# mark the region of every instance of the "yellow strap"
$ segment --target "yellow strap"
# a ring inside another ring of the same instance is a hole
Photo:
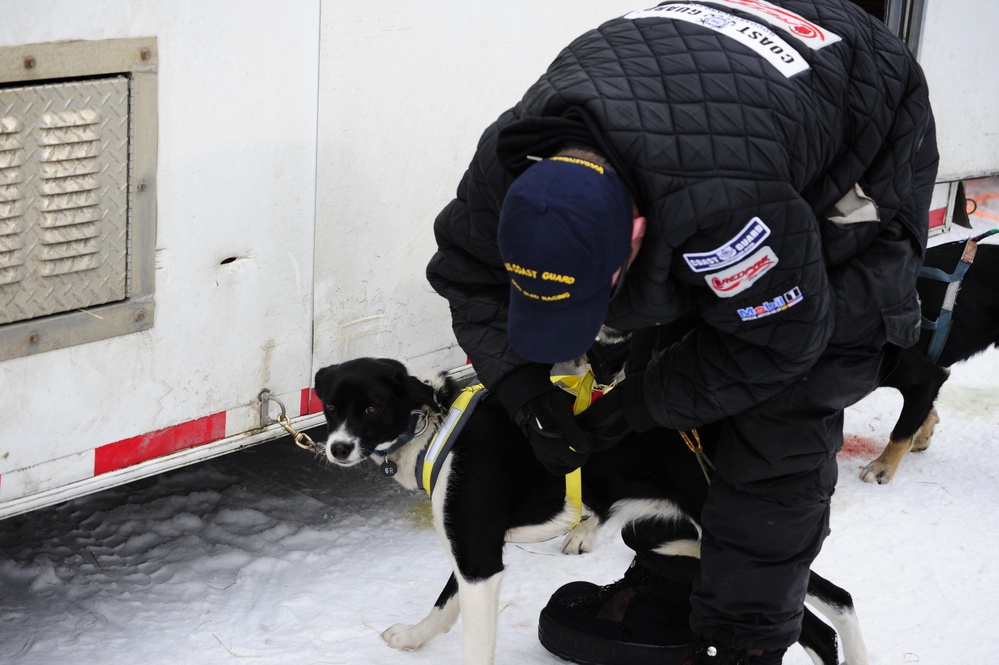
[[[431,481],[434,466],[440,452],[444,447],[467,408],[473,397],[476,393],[483,389],[483,384],[476,384],[463,389],[451,407],[445,420],[434,439],[431,443],[424,458],[422,473],[422,486],[429,495],[431,491]]]
[[[564,388],[577,396],[572,409],[575,415],[582,413],[592,403],[592,394],[595,378],[592,371],[588,370],[584,376],[566,376],[552,377],[553,382],[558,386]],[[566,475],[565,479],[566,487],[566,499],[571,512],[568,528],[570,531],[574,529],[580,524],[582,516],[582,503],[581,470],[578,468]]]
[[[422,487],[430,494],[433,469],[440,453],[451,436],[466,410],[474,395],[484,387],[480,384],[464,388],[453,404],[443,424],[427,450],[421,471]],[[573,408],[575,416],[581,413],[592,404],[592,395],[595,379],[592,371],[588,370],[584,376],[569,375],[551,377],[552,383],[576,396]],[[566,475],[566,499],[571,512],[568,527],[569,532],[580,524],[582,516],[582,501],[581,470],[578,468]]]

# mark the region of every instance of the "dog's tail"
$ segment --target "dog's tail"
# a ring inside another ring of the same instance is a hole
[[[462,389],[458,382],[447,372],[441,372],[430,379],[425,380],[425,384],[429,386],[432,392],[432,403],[427,406],[432,406],[437,413],[446,413],[457,398]]]

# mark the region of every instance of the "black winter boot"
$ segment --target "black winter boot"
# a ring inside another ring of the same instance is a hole
[[[539,621],[539,639],[544,647],[561,658],[584,665],[680,665],[696,646],[696,639],[689,626],[691,585],[686,583],[671,581],[642,567],[636,559],[622,579],[604,588],[587,582],[573,582],[557,590],[541,613]]]

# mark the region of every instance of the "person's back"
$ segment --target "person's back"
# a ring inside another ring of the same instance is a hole
[[[836,304],[829,298],[828,271],[867,250],[879,234],[891,236],[891,246],[878,248],[874,256],[907,265],[919,262],[926,239],[925,207],[914,203],[911,165],[930,112],[920,69],[904,45],[859,7],[837,0],[796,0],[777,7],[753,0],[729,0],[702,5],[675,1],[609,21],[573,41],[515,107],[496,122],[495,153],[510,172],[519,173],[543,144],[559,145],[583,133],[622,175],[649,227],[641,252],[620,295],[611,301],[606,324],[624,330],[670,321],[694,309],[728,340],[723,344],[731,352],[756,356],[748,362],[769,381],[750,376],[732,391],[733,378],[723,368],[679,392],[700,397],[697,404],[669,399],[675,415],[657,414],[668,426],[683,427],[739,412],[777,390],[812,365],[830,342],[837,347],[878,345],[874,321],[882,309],[898,313],[881,334],[902,347],[912,343],[909,319],[915,320],[914,278],[862,284],[848,265],[832,275]],[[747,281],[726,272],[716,279],[710,252],[742,234],[769,237],[747,240],[749,249],[769,248],[767,267]],[[738,313],[801,292],[792,314],[749,320]],[[740,301],[747,285],[773,284],[765,298]],[[852,216],[841,224],[839,202]]]
[[[579,356],[593,340],[578,336],[571,349],[547,328],[573,305],[571,292],[545,314],[521,275],[504,275],[503,246],[525,248],[534,263],[545,264],[544,252],[529,251],[554,218],[564,231],[592,212],[570,202],[555,216],[548,204],[507,206],[511,191],[543,196],[564,177],[577,188],[626,187],[635,217],[607,215],[607,226],[633,226],[633,241],[644,233],[614,294],[588,308],[611,327],[658,339],[643,355],[632,352],[627,379],[589,409],[583,433],[609,446],[622,431],[658,425],[680,430],[720,422],[716,471],[704,512],[701,567],[694,583],[692,625],[697,636],[719,647],[725,658],[754,656],[750,663],[777,663],[799,628],[808,566],[822,547],[836,475],[835,454],[842,444],[842,409],[874,388],[883,368],[885,343],[909,347],[919,332],[915,280],[926,242],[928,204],[936,169],[935,138],[925,83],[913,56],[885,27],[846,0],[707,0],[703,3],[671,2],[609,21],[572,42],[518,104],[487,129],[455,199],[436,219],[439,250],[427,268],[432,286],[450,300],[455,332],[483,382],[496,391],[518,423],[538,431],[532,439],[538,459],[555,459],[574,427],[544,395],[548,363]],[[645,546],[678,535],[646,524],[631,542],[641,567],[675,581],[671,562]],[[663,325],[683,319],[693,321],[682,337],[663,339]],[[583,167],[564,164],[567,149],[596,161]],[[590,266],[599,243],[567,265]],[[530,353],[509,343],[515,334],[532,341]],[[692,662],[716,662],[703,648]]]

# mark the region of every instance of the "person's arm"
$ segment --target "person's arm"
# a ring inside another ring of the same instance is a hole
[[[476,153],[458,187],[456,196],[437,216],[434,226],[437,249],[427,268],[427,278],[432,287],[448,300],[455,337],[475,368],[479,379],[488,389],[495,389],[502,379],[527,363],[510,348],[506,336],[509,294],[509,281],[500,257],[496,239],[500,207],[511,178],[495,160],[496,124],[483,134]]]
[[[717,230],[699,244],[688,243],[674,259],[685,263],[674,268],[698,288],[700,312],[705,324],[656,355],[641,377],[641,405],[653,422],[680,430],[739,413],[764,401],[805,374],[822,354],[835,326],[832,295],[823,259],[819,223],[808,205],[785,183],[749,182],[727,183],[730,210],[718,217]],[[702,269],[694,254],[709,252],[732,239],[755,218],[768,232],[765,238],[750,243],[751,250],[737,262],[719,269],[694,271],[690,264]],[[713,220],[707,216],[701,228],[711,229]]]
[[[495,160],[496,124],[483,134],[477,153],[459,185],[456,197],[437,217],[434,228],[438,249],[427,268],[427,277],[433,288],[448,300],[457,342],[467,354],[481,382],[496,393],[514,420],[530,439],[536,456],[553,474],[564,474],[581,465],[589,448],[590,437],[577,424],[572,413],[572,400],[550,382],[551,365],[530,363],[511,350],[506,333],[510,284],[496,244],[499,212],[505,193],[512,179]]]
[[[644,371],[629,376],[629,419],[637,429],[658,425],[681,430],[714,421],[749,409],[779,392],[805,374],[823,353],[836,325],[833,298],[823,259],[819,223],[809,206],[785,183],[722,181],[724,196],[718,198],[728,209],[711,214],[710,207],[699,219],[699,231],[675,253],[672,274],[694,287],[703,324],[667,348],[656,353]],[[706,269],[702,259],[738,236],[754,218],[766,228],[766,238],[749,242],[750,250],[733,264],[717,269]]]

